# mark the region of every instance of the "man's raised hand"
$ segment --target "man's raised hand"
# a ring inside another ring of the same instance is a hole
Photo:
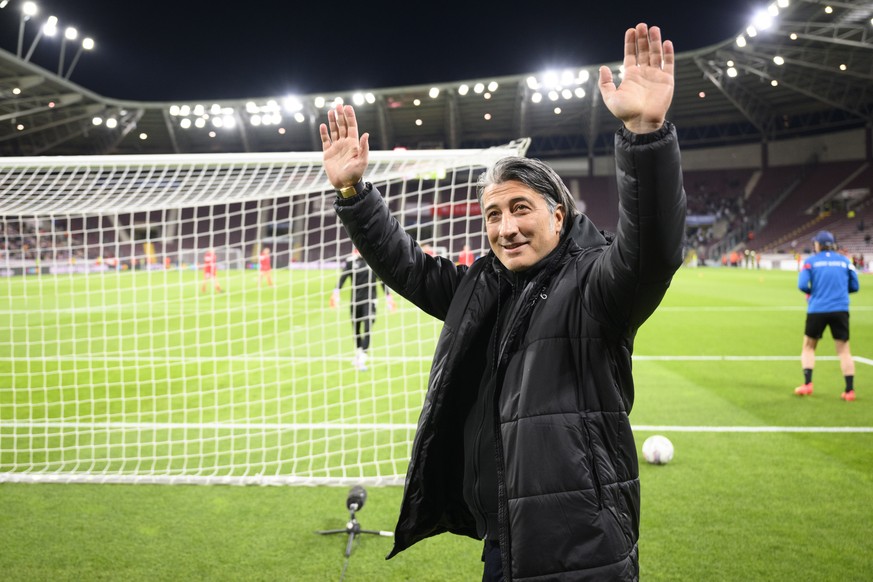
[[[323,166],[329,180],[336,189],[355,185],[360,181],[366,169],[368,162],[369,146],[368,142],[369,134],[365,133],[358,138],[358,129],[354,109],[351,105],[337,105],[335,110],[328,110],[328,117],[329,127],[322,123],[319,128],[323,151]]]
[[[624,77],[618,88],[614,84],[611,70],[605,66],[600,68],[599,84],[604,103],[613,115],[622,121],[627,129],[635,133],[648,133],[659,129],[663,124],[672,100],[674,88],[674,48],[671,41],[662,41],[660,29],[656,27],[649,28],[644,22],[626,31],[624,45]]]

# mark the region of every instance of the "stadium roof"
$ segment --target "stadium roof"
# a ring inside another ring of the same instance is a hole
[[[136,102],[105,98],[0,48],[0,154],[6,156],[112,154],[305,151],[320,150],[317,127],[336,98],[355,104],[361,127],[370,132],[372,147],[380,149],[478,148],[507,143],[521,137],[533,138],[528,154],[540,157],[599,155],[610,151],[617,122],[602,104],[596,84],[599,63],[549,75],[523,75],[420,86],[373,89],[370,93],[266,97],[261,99],[206,102]],[[769,13],[733,38],[705,48],[677,55],[675,97],[669,117],[677,124],[684,148],[777,140],[812,133],[873,126],[873,4],[867,0],[847,0],[827,5],[809,0],[774,2]],[[620,62],[604,63],[618,73]]]

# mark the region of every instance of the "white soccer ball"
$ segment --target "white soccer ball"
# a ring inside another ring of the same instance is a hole
[[[667,463],[674,457],[674,447],[670,440],[664,436],[660,435],[653,435],[645,440],[642,447],[643,458],[650,464],[662,465]]]

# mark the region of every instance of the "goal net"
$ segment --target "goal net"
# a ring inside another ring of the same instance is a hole
[[[354,275],[335,293],[345,268],[354,266],[355,254],[333,210],[335,195],[322,171],[320,153],[14,158],[0,159],[0,482],[99,482],[278,484],[402,484],[440,324],[397,296],[393,308],[378,285],[368,349],[358,349],[365,328],[353,325]],[[524,155],[527,141],[485,150],[371,152],[367,178],[380,189],[396,217],[427,251],[461,261],[465,245],[477,257],[487,250],[474,184],[483,169],[505,155]]]

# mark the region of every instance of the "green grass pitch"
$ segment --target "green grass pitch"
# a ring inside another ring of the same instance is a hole
[[[194,472],[244,475],[247,467],[264,474],[359,478],[403,473],[411,430],[361,432],[366,425],[408,425],[417,418],[437,326],[402,300],[396,313],[387,314],[381,301],[369,371],[353,371],[347,290],[338,309],[326,308],[337,272],[280,272],[274,289],[257,289],[256,272],[224,273],[225,294],[200,293],[196,272],[182,272],[0,279],[5,323],[0,341],[0,472],[20,471],[39,462],[49,471]],[[841,401],[842,379],[829,335],[820,342],[813,397],[796,398],[792,389],[801,382],[799,358],[805,307],[794,273],[704,267],[679,271],[660,308],[638,333],[635,349],[636,402],[631,416],[639,447],[647,436],[660,432],[673,440],[677,455],[668,466],[642,465],[641,577],[645,580],[869,580],[873,574],[873,337],[873,278],[861,275],[861,292],[852,296],[851,328],[858,401]],[[0,488],[0,573],[7,580],[338,580],[344,564],[345,535],[319,536],[315,530],[345,528],[347,487],[299,486],[266,487],[1,483]],[[480,542],[443,534],[423,542],[386,563],[390,538],[360,536],[345,574],[346,581],[433,581],[481,579]],[[393,530],[402,488],[372,486],[358,520],[367,529]],[[40,441],[26,425],[61,418],[120,423],[119,433],[61,430]],[[255,423],[274,428],[255,433],[217,428],[218,423]],[[360,425],[349,433],[322,427],[339,419]],[[344,445],[360,441],[364,450],[351,453]],[[129,460],[110,460],[121,451]]]

